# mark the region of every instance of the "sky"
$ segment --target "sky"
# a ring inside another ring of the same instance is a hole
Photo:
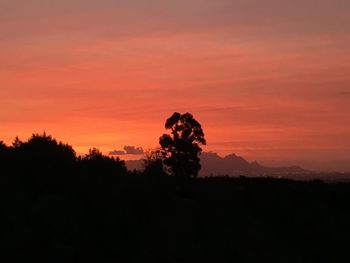
[[[0,0],[0,139],[10,144],[16,135],[25,140],[34,132],[46,132],[74,147],[78,153],[85,153],[93,146],[106,152],[123,150],[124,146],[141,147],[145,149],[156,147],[164,129],[165,120],[175,111],[182,113],[189,112],[202,124],[208,144],[204,149],[224,155],[234,152],[251,160],[308,161],[350,160],[350,0],[198,0],[130,0],[126,1],[108,0]]]

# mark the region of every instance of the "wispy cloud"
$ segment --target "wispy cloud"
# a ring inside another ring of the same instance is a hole
[[[314,0],[222,0],[214,1],[192,0],[133,0],[127,1],[101,0],[64,0],[58,1],[28,0],[0,1],[0,105],[1,139],[12,140],[14,135],[27,136],[36,131],[51,130],[63,140],[70,142],[81,152],[94,145],[106,152],[129,141],[144,147],[152,147],[158,144],[159,137],[164,131],[164,120],[175,111],[193,113],[205,129],[210,151],[234,151],[234,144],[210,144],[211,140],[217,142],[240,141],[241,149],[249,148],[253,151],[255,140],[259,142],[255,147],[257,151],[264,141],[272,145],[287,145],[291,148],[301,143],[306,147],[317,149],[322,145],[338,145],[338,140],[349,144],[349,126],[345,120],[349,119],[348,102],[350,40],[349,17],[350,0],[318,0],[316,5]],[[117,149],[110,154],[142,154],[141,147],[130,146],[126,149]],[[308,134],[316,134],[311,140]],[[326,136],[330,131],[334,136]]]
[[[343,96],[349,96],[350,95],[350,91],[340,91],[335,93],[338,95]]]
[[[126,153],[122,150],[116,150],[109,152],[109,155],[125,155]]]

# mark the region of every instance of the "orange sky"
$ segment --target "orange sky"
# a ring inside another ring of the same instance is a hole
[[[44,131],[65,142],[70,142],[79,153],[85,153],[90,147],[95,146],[106,152],[132,145],[147,148],[157,146],[159,136],[164,132],[163,126],[166,118],[175,111],[192,113],[204,127],[208,143],[206,151],[215,151],[222,155],[234,152],[253,160],[350,160],[350,2],[346,0],[287,0],[283,1],[271,0],[230,0],[145,1],[79,0],[43,1],[0,0],[0,140],[10,143],[16,135],[25,140],[31,133]]]

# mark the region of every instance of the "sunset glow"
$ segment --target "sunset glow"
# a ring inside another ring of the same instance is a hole
[[[74,147],[78,153],[86,153],[90,147],[97,147],[105,152],[121,149],[126,145],[148,148],[157,146],[159,137],[164,131],[164,121],[174,112],[191,112],[203,126],[208,144],[203,150],[217,152],[222,155],[234,152],[251,160],[300,161],[350,160],[350,0],[291,1],[262,0],[212,1],[202,0],[180,1],[117,1],[79,0],[43,1],[0,0],[0,139],[10,144],[16,135],[26,140],[33,132],[46,132]]]

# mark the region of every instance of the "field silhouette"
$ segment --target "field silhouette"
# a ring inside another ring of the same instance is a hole
[[[85,157],[77,156],[73,148],[45,134],[35,134],[25,142],[16,138],[11,147],[0,142],[1,225],[2,257],[9,256],[13,262],[31,261],[42,262],[146,262],[340,262],[349,257],[347,252],[350,239],[350,185],[346,183],[327,184],[319,180],[306,182],[269,178],[224,177],[196,178],[185,176],[173,176],[166,173],[159,152],[150,153],[146,159],[144,171],[127,171],[124,161],[104,155],[94,147]]]

